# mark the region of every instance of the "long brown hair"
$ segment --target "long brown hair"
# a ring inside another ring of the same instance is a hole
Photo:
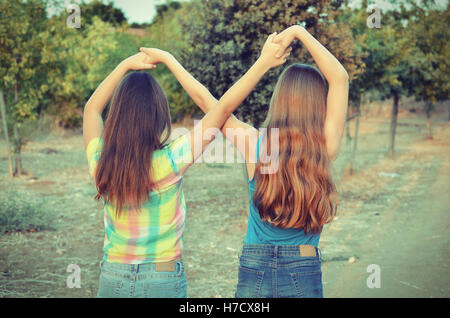
[[[150,171],[153,152],[163,147],[170,135],[171,123],[167,99],[162,89],[155,79],[150,74],[143,72],[133,72],[124,77],[113,93],[103,135],[104,141],[104,147],[97,166],[95,179],[98,192],[95,198],[98,200],[102,198],[116,207],[116,216],[120,216],[124,206],[136,208],[148,199],[148,195],[153,185]]]
[[[324,126],[326,115],[326,103],[327,89],[325,80],[318,70],[312,66],[301,64],[293,64],[284,70],[280,76],[274,91],[266,123],[267,129],[263,137],[261,148],[269,149],[273,146],[277,148],[277,169],[272,173],[262,173],[264,165],[259,159],[255,171],[256,188],[253,197],[253,201],[258,209],[261,219],[281,228],[304,228],[305,235],[310,231],[314,234],[320,233],[323,225],[330,222],[334,217],[336,206],[334,201],[336,192],[334,184],[331,179],[330,168],[330,160],[327,153],[326,142],[324,134]],[[277,144],[271,144],[273,128],[278,129],[279,138]],[[268,153],[274,153],[271,149]]]

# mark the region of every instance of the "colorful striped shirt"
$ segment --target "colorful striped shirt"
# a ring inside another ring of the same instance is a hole
[[[186,205],[182,188],[182,178],[185,171],[193,162],[193,157],[188,136],[184,135],[171,142],[163,148],[153,152],[151,175],[152,181],[156,183],[157,190],[149,192],[149,198],[139,209],[123,209],[119,219],[115,213],[115,208],[112,204],[104,202],[104,224],[105,228],[104,247],[104,261],[131,264],[137,264],[153,262],[163,262],[175,259],[181,256],[183,247],[183,235],[185,224]],[[93,178],[103,147],[103,138],[94,138],[89,142],[86,152],[88,160],[90,174]]]

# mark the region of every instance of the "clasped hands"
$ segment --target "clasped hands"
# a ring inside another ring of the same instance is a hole
[[[268,36],[261,51],[258,61],[266,66],[266,67],[271,68],[284,64],[292,49],[290,45],[295,38],[295,28],[301,28],[301,26],[296,25],[286,29],[282,32],[278,34],[275,32]],[[151,48],[141,47],[140,52],[125,59],[122,63],[124,63],[128,70],[139,70],[152,69],[156,68],[156,65],[160,63],[164,63],[171,57],[170,53],[157,48]]]

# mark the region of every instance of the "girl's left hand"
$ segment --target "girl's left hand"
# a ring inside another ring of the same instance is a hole
[[[140,52],[127,58],[122,62],[129,70],[133,70],[138,71],[136,70],[152,69],[156,67],[156,65],[152,63],[151,59],[144,53]]]

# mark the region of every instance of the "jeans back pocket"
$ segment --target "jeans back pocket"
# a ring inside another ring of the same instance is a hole
[[[238,272],[238,281],[237,288],[235,296],[237,298],[255,298],[260,297],[261,289],[264,276],[264,271],[261,269],[256,269],[245,267],[241,265]]]

